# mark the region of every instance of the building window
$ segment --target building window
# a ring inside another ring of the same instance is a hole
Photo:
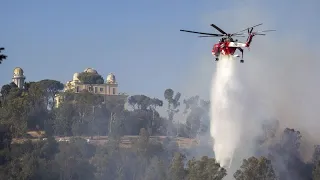
[[[103,88],[100,88],[100,92],[103,92]]]
[[[115,88],[113,88],[113,94],[115,94]]]
[[[97,93],[98,89],[97,87],[94,87],[94,93]]]
[[[90,92],[92,92],[92,87],[90,85],[88,88],[89,93]]]
[[[76,87],[76,92],[79,92],[79,86]]]

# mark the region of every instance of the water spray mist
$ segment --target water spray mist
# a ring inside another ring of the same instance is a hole
[[[214,143],[213,149],[215,154],[215,157],[222,167],[230,167],[233,157],[234,152],[240,141],[241,128],[239,128],[240,124],[236,121],[237,117],[241,111],[241,104],[237,103],[238,102],[235,95],[239,90],[239,86],[237,83],[235,76],[235,65],[236,61],[231,57],[227,56],[221,56],[219,61],[217,63],[217,68],[215,73],[212,79],[211,96],[211,117],[210,130]]]

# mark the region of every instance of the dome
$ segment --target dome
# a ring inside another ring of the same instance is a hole
[[[96,70],[92,68],[88,68],[83,71],[87,73],[98,74]]]
[[[23,76],[23,72],[24,73],[22,69],[23,68],[17,67],[16,67],[13,72],[14,72],[14,76]]]
[[[114,74],[112,73],[110,73],[107,77],[106,82],[107,80],[107,83],[111,84],[115,84],[116,83],[116,79]]]
[[[75,73],[73,76],[73,81],[79,81],[79,77],[78,79],[79,76],[79,73]]]

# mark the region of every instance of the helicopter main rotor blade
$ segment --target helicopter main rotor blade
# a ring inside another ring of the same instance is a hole
[[[200,37],[218,37],[216,36],[197,36]],[[235,36],[233,37],[247,37],[245,36],[233,35]]]
[[[218,37],[216,36],[197,36],[200,37]]]
[[[244,33],[232,33],[234,34],[229,34],[229,36],[235,36],[244,35]]]
[[[260,24],[255,25],[242,30],[235,33],[232,34],[237,34],[241,32],[243,32],[252,28],[262,25],[264,23],[260,23]]]
[[[262,31],[257,31],[253,33],[256,35],[267,35],[264,33],[261,32],[267,32],[274,31],[276,30],[264,30]],[[250,33],[251,33],[251,32],[250,31]]]
[[[185,32],[194,33],[208,35],[218,37],[224,36],[222,34],[218,34],[208,33],[199,32],[186,30],[181,30],[179,31]]]
[[[277,31],[275,30],[265,30],[261,31],[257,31],[260,32],[264,32]]]
[[[223,34],[228,34],[220,28],[214,24],[211,24],[212,28],[213,27]]]

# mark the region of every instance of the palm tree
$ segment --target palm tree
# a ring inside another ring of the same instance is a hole
[[[172,133],[172,127],[173,118],[174,114],[179,112],[178,106],[180,106],[180,102],[179,102],[181,95],[181,93],[177,92],[174,97],[174,91],[171,89],[166,89],[164,93],[164,96],[165,98],[168,102],[168,110],[167,108],[169,123],[167,128],[169,128],[170,130],[167,129],[167,135]]]

